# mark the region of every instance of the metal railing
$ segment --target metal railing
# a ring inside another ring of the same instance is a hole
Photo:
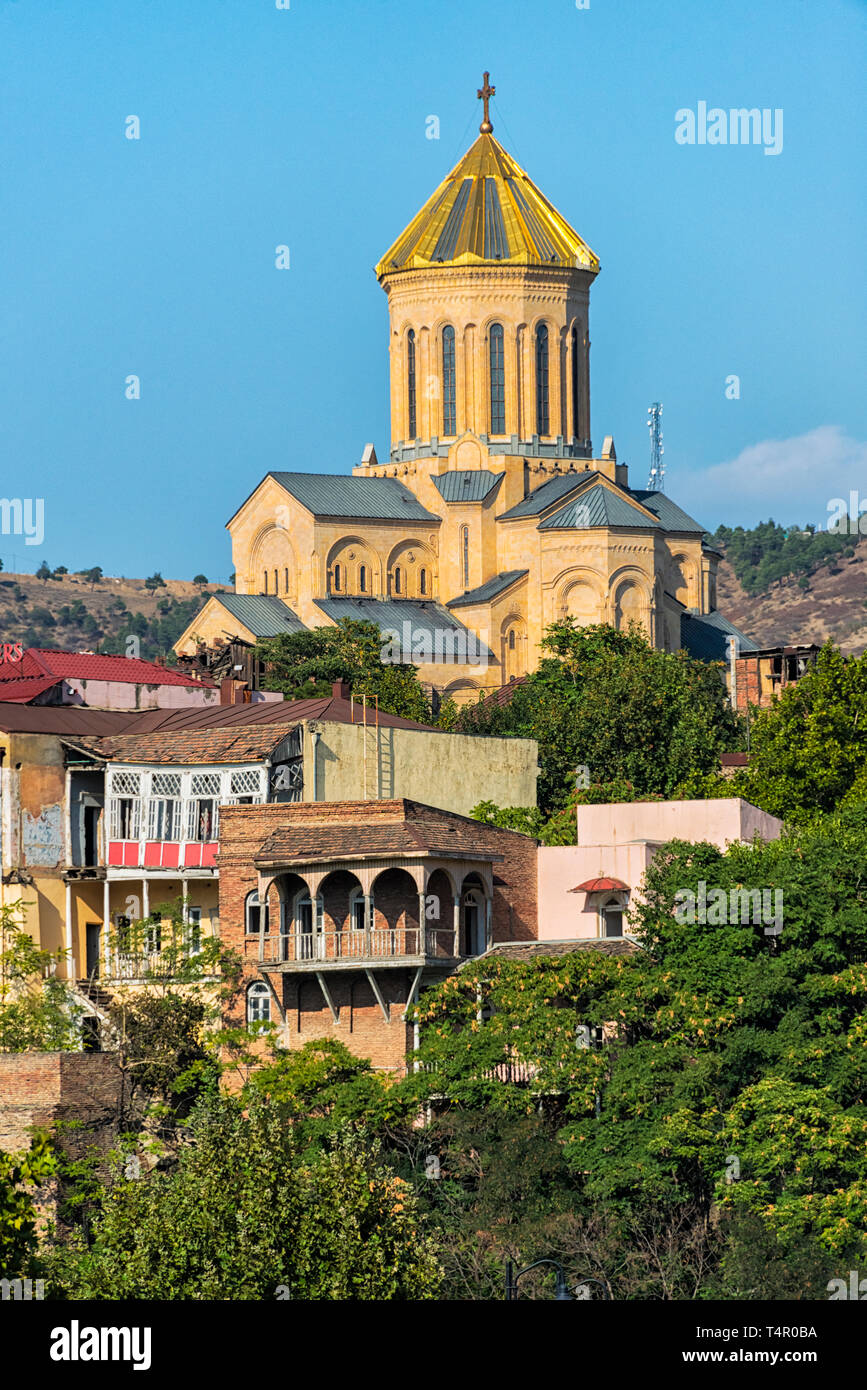
[[[245,942],[246,957],[270,964],[303,964],[321,961],[364,961],[411,957],[454,959],[454,930],[411,926],[396,928],[378,927],[365,930],[315,931],[297,931],[289,933],[266,933],[261,944],[258,935],[247,935]]]

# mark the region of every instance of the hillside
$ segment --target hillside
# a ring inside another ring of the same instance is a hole
[[[795,577],[779,581],[764,591],[749,596],[736,577],[731,565],[724,559],[719,568],[717,598],[719,610],[761,646],[821,644],[830,638],[846,653],[861,654],[867,647],[867,546],[862,542],[851,557],[839,559],[809,576],[807,589],[801,588]]]
[[[142,579],[104,577],[92,584],[83,576],[67,575],[42,581],[33,575],[9,573],[0,571],[0,642],[21,642],[24,647],[35,646],[126,654],[126,638],[131,635],[139,637],[141,658],[166,657],[173,662],[172,645],[202,606],[208,594],[224,590],[226,586],[166,580],[163,587],[150,591]]]

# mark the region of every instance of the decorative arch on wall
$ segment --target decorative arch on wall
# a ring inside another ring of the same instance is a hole
[[[668,589],[677,599],[687,607],[697,606],[698,602],[697,591],[697,571],[695,563],[688,555],[681,552],[672,555],[670,559]]]
[[[631,621],[635,621],[651,636],[652,599],[646,575],[642,571],[626,567],[611,576],[609,590],[609,611],[608,620],[617,630],[626,631]]]
[[[387,592],[389,596],[412,599],[419,598],[429,599],[436,597],[438,590],[438,576],[436,555],[427,543],[417,538],[407,538],[395,545],[389,555],[387,563]]]
[[[557,580],[556,618],[574,617],[582,626],[600,623],[606,619],[606,605],[604,580],[596,571],[586,567],[576,567],[563,573]]]
[[[518,613],[512,613],[501,621],[500,636],[501,662],[504,683],[508,683],[527,673],[528,668],[527,653],[527,626],[524,617]]]
[[[461,706],[475,700],[478,694],[479,687],[476,682],[469,678],[460,678],[448,684],[442,692],[443,699],[453,699],[456,705]]]
[[[330,596],[372,597],[382,593],[382,566],[380,558],[368,542],[357,534],[339,538],[330,548],[327,559],[327,591]]]
[[[260,529],[253,541],[250,552],[250,568],[254,592],[276,594],[291,604],[297,599],[298,583],[295,553],[287,531],[281,526],[270,523]]]

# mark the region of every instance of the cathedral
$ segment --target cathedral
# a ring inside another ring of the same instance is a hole
[[[383,462],[369,443],[351,475],[279,471],[269,472],[230,520],[236,591],[211,597],[175,647],[179,655],[237,638],[247,641],[359,617],[376,621],[401,657],[419,663],[421,679],[434,691],[463,703],[535,669],[546,626],[569,615],[581,623],[640,624],[654,646],[722,660],[728,633],[753,645],[716,611],[717,552],[704,541],[704,528],[662,492],[632,488],[609,435],[595,454],[591,429],[589,301],[600,263],[592,250],[494,137],[488,108],[491,86],[480,89],[485,111],[477,139],[379,261],[375,270],[389,309],[391,448]]]

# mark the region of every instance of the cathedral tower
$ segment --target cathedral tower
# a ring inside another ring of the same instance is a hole
[[[396,462],[442,455],[461,436],[471,432],[492,454],[579,459],[591,457],[589,366],[589,291],[600,265],[594,253],[493,136],[487,108],[492,89],[486,76],[480,95],[486,107],[478,138],[379,262],[375,270],[390,302],[391,458]]]

